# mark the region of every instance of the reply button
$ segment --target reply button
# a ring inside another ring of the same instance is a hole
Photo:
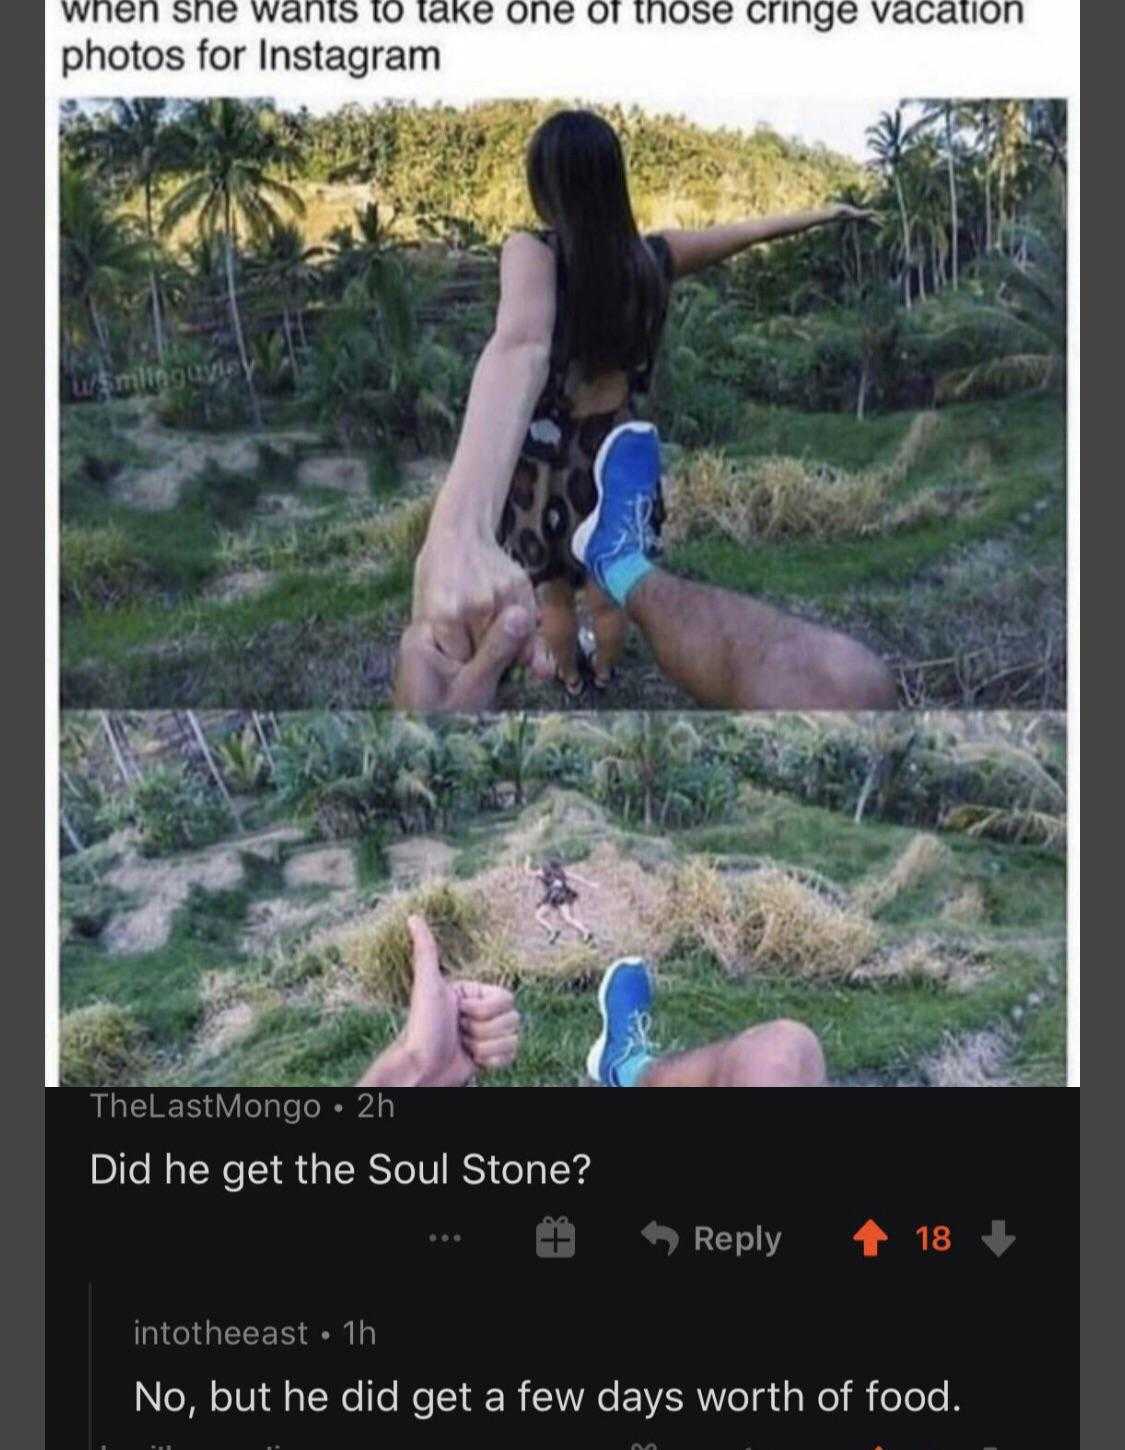
[[[759,1224],[752,1228],[722,1229],[706,1225],[696,1225],[694,1229],[694,1246],[697,1253],[731,1253],[737,1258],[751,1254],[759,1254],[768,1259],[772,1258],[779,1249],[782,1238],[782,1230],[771,1231]]]

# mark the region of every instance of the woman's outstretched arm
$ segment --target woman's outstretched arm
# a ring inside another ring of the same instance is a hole
[[[870,211],[841,204],[816,209],[717,226],[700,231],[668,230],[662,233],[668,244],[677,276],[683,276],[723,261],[756,244],[795,235],[822,225],[841,222],[870,220],[873,215]]]
[[[449,474],[437,497],[427,536],[415,566],[413,618],[432,621],[438,646],[453,658],[467,661],[502,608],[513,603],[535,610],[533,591],[525,573],[505,555],[496,542],[496,531],[511,479],[535,405],[547,381],[555,310],[555,262],[550,249],[529,234],[516,234],[506,242],[501,255],[501,295],[494,332],[477,362],[460,437]]]

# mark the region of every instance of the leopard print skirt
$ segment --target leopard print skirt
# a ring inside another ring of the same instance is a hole
[[[587,572],[571,552],[571,541],[577,525],[590,514],[597,500],[592,468],[602,443],[613,429],[636,417],[627,404],[613,412],[594,414],[578,419],[559,417],[533,421],[525,448],[517,464],[500,521],[498,540],[507,553],[526,570],[534,585],[562,579],[575,589],[584,587]],[[663,500],[658,497],[651,526],[658,535],[664,518]]]

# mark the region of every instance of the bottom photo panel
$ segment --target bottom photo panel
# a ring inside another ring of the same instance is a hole
[[[59,1082],[74,1086],[679,1086],[1004,1087],[1062,1085],[1066,1080],[1066,736],[1059,713],[808,715],[555,714],[426,718],[385,714],[244,712],[67,712],[61,719]]]

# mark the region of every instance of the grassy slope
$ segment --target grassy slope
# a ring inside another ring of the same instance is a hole
[[[1009,530],[1018,531],[1022,554],[1046,554],[1062,540],[1065,514],[1065,442],[1063,406],[1054,399],[1024,397],[998,403],[976,403],[943,409],[936,444],[924,456],[895,496],[903,499],[925,488],[967,479],[967,456],[974,447],[988,455],[990,471],[984,504],[978,511],[877,538],[825,542],[783,541],[750,551],[722,538],[686,543],[671,553],[672,568],[728,588],[751,591],[785,602],[805,600],[831,605],[848,591],[873,585],[905,585],[949,551],[975,544]],[[763,411],[750,443],[731,452],[747,456],[785,453],[828,461],[860,472],[891,455],[908,430],[913,414],[888,415],[859,427],[845,414],[797,415],[779,410]],[[1045,498],[1049,505],[1022,525],[1019,517]]]
[[[822,1037],[835,1081],[916,1082],[920,1058],[940,1048],[947,1035],[1000,1026],[1013,1035],[1012,1073],[1028,1083],[1058,1083],[1065,1078],[1065,867],[1058,858],[1038,850],[946,837],[955,861],[951,878],[927,881],[896,899],[879,918],[887,941],[930,935],[983,950],[994,967],[983,980],[965,990],[922,983],[868,985],[814,984],[763,973],[734,982],[704,955],[692,954],[663,963],[655,1034],[664,1049],[691,1046],[781,1014],[807,1021]],[[102,998],[131,1008],[151,1033],[155,1080],[175,1083],[301,1085],[349,1083],[396,1028],[393,1012],[350,1005],[330,1016],[300,1001],[299,994],[262,1012],[249,1034],[198,1066],[189,1059],[192,1036],[201,1018],[200,982],[206,971],[234,967],[250,981],[261,980],[262,964],[245,958],[237,945],[250,901],[277,892],[277,881],[259,870],[239,892],[195,893],[178,915],[167,946],[139,957],[111,957],[91,943],[69,943],[62,953],[63,1010]],[[677,854],[762,854],[821,872],[846,886],[894,861],[914,832],[873,822],[857,827],[839,815],[777,798],[726,826],[682,833],[671,838]],[[491,1081],[515,1085],[566,1085],[580,1082],[585,1053],[597,1029],[593,995],[530,978],[518,990],[527,1033],[518,1066]],[[501,848],[508,822],[481,822],[451,841],[460,848],[454,874],[472,876]],[[983,889],[989,919],[979,926],[954,928],[939,918],[940,904],[953,886],[972,881]],[[626,849],[645,850],[644,837],[621,838]]]
[[[317,509],[315,521],[299,527],[319,530],[384,508],[391,499],[374,459],[369,460],[371,499],[358,502],[329,488],[298,487],[290,470],[273,463],[250,477],[227,477],[217,468],[205,468],[182,489],[180,505],[169,511],[150,511],[111,501],[108,489],[90,483],[84,474],[84,458],[91,453],[110,465],[134,466],[147,461],[132,438],[129,411],[113,404],[104,407],[85,405],[64,410],[62,459],[64,523],[92,527],[111,525],[123,532],[134,555],[144,561],[147,576],[144,589],[114,606],[67,610],[63,629],[62,690],[65,705],[127,706],[221,703],[276,709],[331,703],[371,703],[373,673],[385,683],[386,662],[371,660],[371,640],[386,631],[386,601],[404,599],[410,582],[406,564],[377,577],[356,578],[346,567],[284,568],[271,572],[262,592],[233,600],[208,596],[208,587],[227,571],[223,540],[255,528],[265,537],[290,535],[295,526],[283,516],[273,521],[255,512],[261,494],[299,496],[301,507]]]
[[[394,630],[407,611],[409,560],[360,576],[345,565],[287,566],[272,574],[263,592],[230,601],[205,597],[201,591],[221,571],[220,532],[248,528],[258,493],[295,487],[277,476],[241,481],[200,478],[177,509],[157,515],[110,504],[80,477],[84,452],[134,461],[127,432],[109,433],[93,406],[69,409],[64,427],[65,514],[70,522],[119,524],[157,582],[145,596],[114,608],[67,612],[63,643],[63,697],[68,705],[260,705],[272,708],[368,704],[385,685]],[[1033,610],[1040,566],[1062,569],[1065,508],[1063,410],[1054,398],[1024,397],[1000,403],[976,403],[945,408],[937,441],[901,489],[901,497],[923,488],[964,482],[983,466],[987,486],[976,509],[885,536],[826,542],[790,540],[750,550],[716,534],[680,545],[671,552],[670,567],[700,580],[758,594],[806,612],[846,623],[890,656],[946,647],[981,610],[1003,608],[1002,601],[983,602],[977,585],[949,589],[941,571],[966,551],[996,541],[1019,564],[1019,589]],[[899,413],[858,425],[850,417],[756,409],[742,455],[779,452],[828,461],[854,471],[888,459],[914,416]],[[644,650],[634,643],[630,671],[610,703],[620,708],[680,703],[655,677]],[[316,502],[324,511],[299,527],[312,532],[355,513],[356,504],[302,490],[302,502]],[[556,691],[515,686],[504,704],[556,705]],[[995,581],[995,562],[983,567],[980,589]],[[374,484],[372,506],[394,496]]]

